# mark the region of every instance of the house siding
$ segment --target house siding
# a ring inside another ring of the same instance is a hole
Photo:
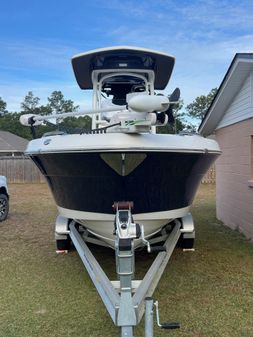
[[[253,94],[252,90],[253,86],[253,72],[251,72],[244,82],[241,88],[229,106],[225,114],[219,123],[219,124],[216,129],[222,128],[229,125],[234,124],[243,120],[248,119],[253,117],[253,97],[252,99]]]
[[[218,159],[216,163],[216,181],[217,203],[217,218],[226,225],[234,229],[239,229],[248,238],[253,239],[253,188],[248,181],[253,180],[252,173],[252,163],[253,151],[252,147],[253,127],[253,118],[228,126],[217,130],[216,131],[216,137],[222,151],[222,155]]]

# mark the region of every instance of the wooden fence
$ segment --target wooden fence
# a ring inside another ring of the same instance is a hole
[[[35,165],[30,158],[23,156],[17,156],[13,157],[9,156],[0,156],[0,175],[3,175],[7,177],[7,181],[11,183],[41,183],[46,181],[43,176]]]
[[[204,184],[215,184],[216,182],[216,174],[215,165],[212,165],[210,169],[209,169],[207,173],[204,177],[201,182]]]
[[[23,156],[12,157],[10,156],[0,156],[0,175],[7,176],[8,182],[13,183],[42,183],[46,181],[43,176],[35,165],[30,158]],[[202,180],[202,184],[214,184],[216,180],[215,179],[215,165],[213,165]]]

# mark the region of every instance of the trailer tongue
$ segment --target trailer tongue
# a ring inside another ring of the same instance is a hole
[[[181,234],[188,231],[183,229],[182,224],[179,220],[176,220],[173,227],[164,244],[159,246],[153,246],[152,243],[144,239],[144,231],[142,226],[134,223],[131,211],[134,203],[128,202],[118,202],[113,205],[116,212],[115,219],[115,227],[114,232],[116,237],[115,244],[116,268],[118,277],[118,281],[110,281],[86,244],[78,230],[77,224],[73,221],[69,224],[69,234],[73,243],[103,302],[115,325],[121,328],[121,337],[134,337],[134,328],[141,320],[145,311],[145,337],[153,337],[153,316],[155,306],[158,326],[165,329],[174,329],[179,328],[179,324],[173,322],[160,324],[158,309],[158,302],[153,300],[152,296],[155,289],[171,256]],[[142,280],[134,280],[135,253],[134,246],[134,240],[141,238],[147,246],[149,252],[159,251],[151,266]]]

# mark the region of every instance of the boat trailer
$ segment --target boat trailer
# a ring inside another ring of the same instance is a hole
[[[63,221],[63,217],[59,216],[56,222],[56,239],[65,239],[69,236],[79,255],[104,304],[112,320],[116,326],[120,327],[120,337],[134,337],[134,327],[138,325],[145,312],[145,337],[153,337],[154,313],[156,314],[156,319],[158,326],[164,329],[176,329],[180,327],[179,323],[174,322],[160,323],[159,316],[158,302],[152,298],[153,293],[160,279],[177,243],[180,238],[188,242],[192,242],[195,236],[193,220],[190,212],[185,218],[174,220],[174,225],[167,237],[163,245],[157,246],[151,245],[155,242],[159,241],[159,238],[147,241],[144,234],[144,226],[134,223],[131,211],[133,204],[132,202],[114,202],[114,208],[116,212],[114,227],[114,233],[116,237],[115,244],[116,270],[118,277],[118,281],[110,281],[100,265],[95,258],[78,229],[79,225],[73,220],[69,223]],[[142,280],[134,280],[135,259],[134,240],[139,239],[147,246],[148,252],[159,252]],[[91,243],[95,239],[90,239]]]

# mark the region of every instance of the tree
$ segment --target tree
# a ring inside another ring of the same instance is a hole
[[[22,103],[21,102],[21,107],[22,113],[31,113],[35,114],[40,112],[39,105],[40,98],[33,95],[32,91],[29,91],[27,95],[25,97]]]
[[[6,107],[7,105],[8,104],[4,101],[3,100],[0,96],[0,114],[2,114],[7,113]]]
[[[19,136],[30,140],[32,136],[30,128],[25,126],[21,125],[19,120],[21,115],[25,113],[40,114],[48,114],[54,112],[63,112],[74,111],[79,107],[74,105],[74,102],[70,100],[65,100],[63,94],[59,91],[54,91],[48,99],[49,104],[45,105],[39,105],[40,98],[35,96],[30,90],[21,103],[21,107],[22,111],[19,113],[14,112],[9,114],[6,109],[6,103],[0,97],[0,129],[4,131],[8,131]],[[80,128],[80,132],[84,129],[90,129],[91,121],[89,116],[83,116],[85,117],[74,118],[76,117],[64,119],[59,125],[59,127],[67,130],[68,132],[68,129],[72,131],[73,128]],[[55,130],[55,125],[48,123],[44,123],[36,127],[36,133],[37,137],[41,137],[45,133],[50,132]]]
[[[80,106],[75,106],[73,101],[64,99],[64,96],[61,91],[53,91],[50,97],[48,97],[48,108],[54,113],[60,113],[76,111],[79,107]]]
[[[189,117],[202,120],[205,115],[213,99],[217,92],[217,88],[213,88],[209,93],[207,96],[203,95],[196,97],[196,99],[191,103],[186,106],[186,110],[188,114]]]
[[[62,130],[70,131],[70,132],[74,129],[75,129],[80,132],[83,130],[87,130],[87,131],[91,129],[91,117],[86,115],[87,116],[72,117],[68,117],[63,120],[59,125]]]
[[[47,115],[51,113],[52,113],[52,109],[48,106],[50,105],[40,105],[42,106],[38,107],[38,113],[41,115]]]
[[[4,113],[0,118],[0,129],[4,131],[8,131],[19,136],[27,139],[31,139],[31,135],[30,128],[26,127],[21,125],[19,119],[22,113],[15,113],[17,112],[12,113],[8,112],[10,113]]]

